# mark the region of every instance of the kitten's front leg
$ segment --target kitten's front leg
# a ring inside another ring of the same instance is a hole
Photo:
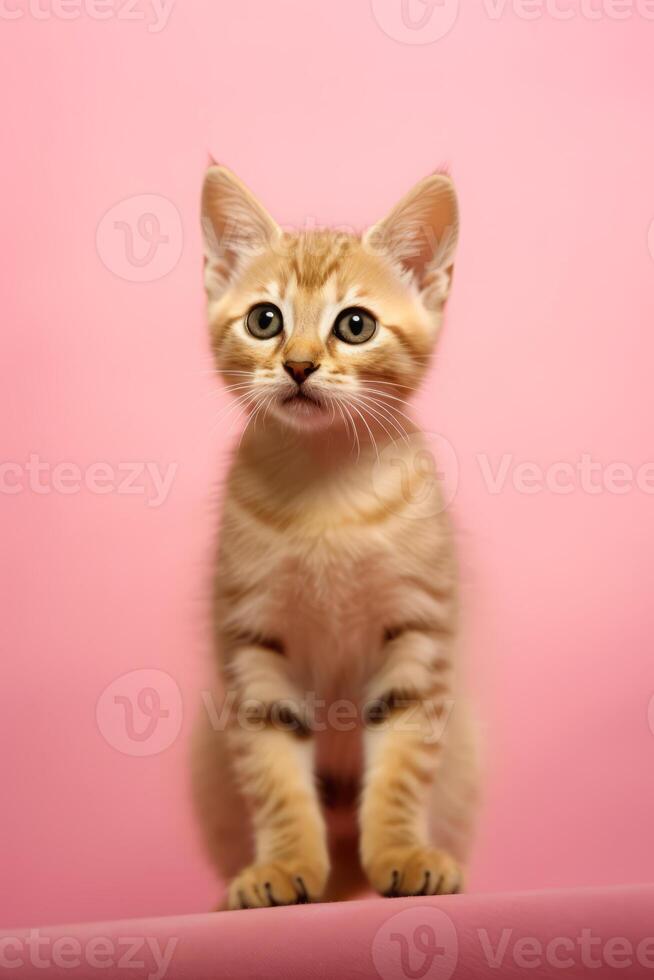
[[[448,710],[451,706],[450,663],[437,636],[417,626],[399,631],[388,639],[384,667],[374,679],[368,691],[364,739],[365,753],[365,778],[359,814],[361,861],[371,885],[384,896],[447,894],[459,891],[462,886],[462,872],[457,862],[447,852],[433,846],[428,840],[426,810],[430,787],[437,774]]]
[[[229,887],[228,904],[231,909],[292,904],[318,900],[323,893],[329,870],[325,825],[320,808],[313,772],[314,743],[310,730],[302,716],[302,701],[280,667],[280,653],[264,644],[247,644],[231,652],[229,674],[237,694],[229,735],[233,766],[242,792],[248,804],[254,832],[255,862],[237,875]]]

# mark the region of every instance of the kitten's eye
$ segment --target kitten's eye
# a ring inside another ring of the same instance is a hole
[[[361,344],[371,339],[375,332],[377,324],[372,315],[364,309],[353,307],[342,311],[338,316],[334,325],[334,332],[339,339],[350,344]]]
[[[247,315],[246,320],[246,326],[249,333],[256,338],[262,340],[272,338],[280,334],[283,328],[283,317],[281,312],[274,304],[268,303],[262,303],[254,306]]]

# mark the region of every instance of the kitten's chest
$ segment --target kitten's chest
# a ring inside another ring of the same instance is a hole
[[[383,596],[387,596],[392,586],[393,576],[386,550],[363,540],[354,541],[351,535],[340,533],[326,536],[309,544],[289,545],[286,555],[280,555],[275,574],[276,584],[266,605],[266,616],[277,621],[278,628],[285,636],[289,657],[300,666],[305,662],[315,672],[335,674],[345,670],[352,672],[363,669],[380,645],[383,626]]]
[[[424,617],[421,605],[431,602],[423,582],[431,583],[443,542],[432,514],[415,512],[413,497],[397,484],[397,468],[390,465],[380,475],[372,458],[319,474],[308,466],[293,473],[294,457],[287,460],[285,466],[265,470],[259,457],[251,465],[237,464],[231,477],[225,506],[219,575],[224,587],[219,612],[222,622],[242,635],[257,634],[280,641],[297,682],[330,696],[362,686],[380,664],[385,629]],[[421,492],[414,497],[418,508],[425,499]]]
[[[311,686],[326,696],[337,696],[346,689],[351,695],[353,686],[364,683],[380,655],[385,618],[388,614],[398,574],[389,542],[380,541],[358,529],[325,529],[321,534],[310,536],[290,533],[260,542],[257,549],[244,541],[233,546],[240,553],[239,576],[247,586],[247,592],[238,604],[240,625],[280,640],[298,682]]]

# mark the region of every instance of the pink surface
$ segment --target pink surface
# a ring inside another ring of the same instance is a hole
[[[458,487],[452,506],[460,532],[466,590],[470,674],[486,734],[487,802],[472,877],[472,888],[493,890],[654,881],[654,727],[651,600],[654,467],[651,433],[654,290],[654,133],[651,123],[654,23],[637,3],[561,7],[573,15],[527,17],[517,4],[462,4],[448,33],[453,1],[433,8],[435,38],[400,24],[400,0],[314,4],[293,0],[177,3],[159,31],[153,6],[141,0],[128,20],[121,2],[101,5],[106,19],[95,18],[92,5],[16,2],[2,4],[2,266],[2,577],[0,742],[3,746],[0,920],[7,925],[168,914],[206,910],[217,892],[199,849],[187,799],[188,736],[206,672],[208,586],[217,488],[233,433],[216,417],[224,401],[208,377],[196,211],[207,151],[239,172],[283,223],[364,225],[378,217],[417,179],[448,160],[461,193],[462,241],[447,326],[434,372],[417,408],[425,427],[448,438],[458,461]],[[583,464],[584,454],[601,466],[591,485],[577,470],[551,470],[553,463]],[[168,493],[157,494],[151,479],[154,465],[173,475]],[[51,468],[37,476],[24,469],[32,453]],[[505,459],[506,481],[494,489],[488,481]],[[141,467],[129,493],[124,466]],[[535,486],[524,462],[542,467]]]
[[[470,896],[366,901],[108,923],[20,930],[0,935],[0,964],[17,977],[39,977],[47,967],[48,978],[93,977],[121,980],[213,980],[219,976],[235,980],[355,980],[481,980],[488,977],[616,977],[648,977],[654,969],[654,932],[651,914],[654,886],[625,889]]]

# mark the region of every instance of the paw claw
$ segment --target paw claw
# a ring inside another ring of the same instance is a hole
[[[439,894],[452,894],[460,891],[462,881],[460,868],[454,859],[444,851],[431,847],[394,848],[391,852],[382,852],[379,857],[371,862],[367,869],[369,879],[374,888],[385,897],[434,895]]]
[[[428,868],[425,873],[424,883],[418,895],[424,895],[428,894],[430,880],[431,878],[431,872]]]
[[[298,904],[306,904],[310,901],[306,886],[302,877],[298,876],[295,883],[299,886],[298,891]]]
[[[264,886],[268,901],[268,905],[272,907],[276,907],[279,903],[276,901],[272,892],[272,888],[271,884],[268,880]],[[258,895],[258,888],[257,893]]]
[[[400,876],[399,871],[395,868],[392,872],[392,876],[390,888],[386,891],[382,893],[383,897],[387,897],[391,898],[400,896],[397,888]]]
[[[289,862],[279,861],[264,865],[253,865],[245,869],[235,878],[230,887],[228,905],[230,909],[256,908],[295,904],[303,904],[320,899],[326,882],[327,871],[320,868],[310,868],[302,864],[302,874],[297,874],[298,869]]]

